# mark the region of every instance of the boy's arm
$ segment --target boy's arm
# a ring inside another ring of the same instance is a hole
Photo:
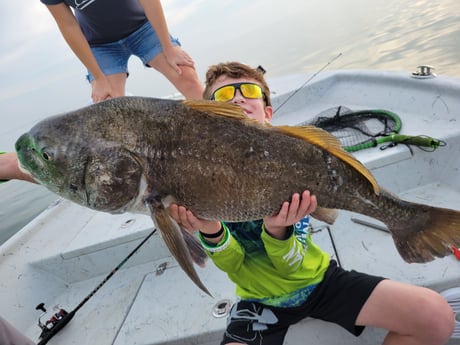
[[[289,227],[286,231],[287,233],[286,238],[281,240],[273,237],[266,231],[265,225],[264,225],[261,237],[267,254],[274,267],[275,267],[281,276],[286,276],[293,272],[295,272],[302,263],[306,252],[305,243],[301,241],[298,237],[307,237],[308,221],[308,217],[306,217],[297,224],[307,223],[305,227],[295,230],[296,225]]]
[[[169,209],[170,215],[181,227],[192,234],[199,231],[199,238],[201,243],[208,255],[219,268],[226,272],[237,272],[239,269],[244,259],[244,250],[232,236],[225,224],[217,221],[211,221],[198,218],[189,210],[182,206],[175,204],[170,204]]]
[[[221,223],[222,237],[218,243],[209,242],[210,239],[205,237],[203,233],[200,230],[199,237],[200,241],[202,244],[208,255],[213,261],[216,266],[227,273],[233,273],[238,272],[244,260],[245,255],[244,250],[231,234],[225,223]]]
[[[265,218],[261,237],[264,243],[267,254],[270,258],[273,264],[282,275],[287,275],[297,269],[302,262],[305,254],[305,243],[301,242],[294,234],[294,225],[298,224],[300,228],[298,231],[303,231],[302,236],[305,237],[309,224],[309,219],[306,215],[315,212],[317,205],[317,201],[315,195],[310,195],[309,191],[304,191],[301,197],[298,193],[293,194],[290,202],[285,202],[277,215]]]

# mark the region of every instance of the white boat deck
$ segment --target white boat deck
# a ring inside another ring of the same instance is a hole
[[[297,124],[329,108],[342,105],[354,110],[375,108],[391,110],[402,117],[404,134],[424,134],[446,141],[447,145],[434,152],[426,152],[400,145],[383,151],[377,148],[360,151],[355,154],[372,172],[382,186],[408,200],[460,210],[460,81],[433,79],[416,80],[402,73],[349,71],[321,73],[283,106],[275,116],[274,124]],[[42,321],[47,320],[54,308],[74,309],[154,228],[150,217],[132,214],[112,215],[96,212],[60,199],[0,247],[0,299],[2,315],[33,339],[37,339],[40,332],[36,322],[40,313],[34,309],[38,303],[44,302],[49,312]],[[76,313],[72,321],[49,344],[206,344],[218,344],[225,329],[226,318],[214,316],[216,304],[223,310],[223,301],[235,301],[234,286],[209,260],[206,269],[197,268],[197,272],[214,297],[209,297],[196,287],[175,262],[157,233]],[[400,257],[389,234],[351,221],[351,216],[365,220],[364,216],[342,211],[334,226],[325,227],[319,222],[313,222],[316,230],[313,240],[339,260],[343,267],[429,287],[439,291],[460,286],[460,262],[453,255],[425,264],[407,264]],[[378,344],[383,338],[385,332],[369,328],[357,339],[338,327],[318,320],[304,320],[289,331],[285,344],[301,344],[307,336],[310,344]],[[301,75],[272,81],[271,85],[274,95],[274,109],[307,80],[309,76]],[[460,338],[460,319],[457,326]],[[457,338],[452,344],[460,342]]]

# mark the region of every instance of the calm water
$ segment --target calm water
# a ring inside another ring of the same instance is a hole
[[[457,0],[385,1],[348,0],[320,1],[291,0],[289,8],[277,1],[255,0],[250,2],[235,0],[223,3],[210,0],[197,0],[184,7],[181,1],[165,1],[164,5],[171,32],[180,39],[184,47],[195,60],[198,73],[202,77],[209,65],[222,61],[237,60],[256,66],[260,64],[268,70],[267,78],[302,72],[315,72],[340,52],[344,55],[331,65],[328,69],[377,69],[413,71],[418,64],[429,64],[437,68],[435,73],[460,77],[458,62],[460,54],[460,25],[456,16],[460,11],[460,4]],[[30,46],[30,51],[23,52],[28,58],[27,63],[10,65],[20,65],[31,70],[25,77],[13,70],[5,69],[4,73],[16,80],[0,86],[0,101],[3,121],[0,130],[0,149],[12,151],[16,138],[42,117],[88,104],[89,100],[89,89],[84,80],[84,71],[53,27],[53,32],[45,32],[34,39],[38,44]],[[0,185],[0,244],[19,230],[56,198],[42,187],[17,181]],[[130,63],[131,76],[128,81],[128,92],[137,95],[161,96],[173,93],[173,88],[157,74],[146,70],[134,58]],[[47,50],[48,57],[39,63],[29,57],[42,55],[37,49],[43,45]],[[55,42],[57,48],[50,51],[49,42]],[[13,91],[13,86],[18,86],[18,91]],[[51,21],[50,16],[43,19]]]

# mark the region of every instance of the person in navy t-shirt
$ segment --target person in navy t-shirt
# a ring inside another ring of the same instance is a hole
[[[92,87],[92,101],[98,102],[106,99],[125,95],[125,86],[128,75],[127,61],[131,55],[138,56],[146,66],[154,68],[160,72],[187,98],[201,99],[203,88],[197,76],[194,66],[194,61],[185,51],[181,49],[179,41],[169,34],[167,25],[161,4],[159,0],[40,0],[45,4],[55,20],[64,38],[71,49],[88,70],[87,77]]]

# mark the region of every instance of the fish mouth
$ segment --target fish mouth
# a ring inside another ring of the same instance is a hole
[[[27,132],[19,137],[15,144],[15,149],[17,154],[18,162],[18,167],[20,171],[29,175],[32,176],[28,162],[32,161],[32,154],[35,150],[33,149],[31,137]]]
[[[18,168],[20,171],[20,172],[33,178],[35,177],[19,162],[18,163]]]
[[[27,151],[31,151],[32,149],[26,145],[25,147],[21,147],[21,143],[19,141],[23,139],[22,141],[27,140],[23,138],[27,134],[23,134],[18,140],[15,145],[16,153],[18,157],[18,168],[20,172],[26,175],[33,177],[29,170],[25,167],[23,163],[22,163],[24,160],[20,158],[20,156],[29,155],[31,154]]]
[[[15,148],[17,156],[18,164],[17,164],[19,171],[20,171],[27,176],[30,176],[36,182],[43,184],[43,181],[41,172],[43,168],[42,164],[40,162],[40,152],[36,148],[35,142],[33,138],[29,133],[25,133],[18,138],[15,144]]]

